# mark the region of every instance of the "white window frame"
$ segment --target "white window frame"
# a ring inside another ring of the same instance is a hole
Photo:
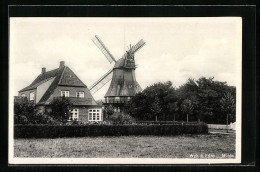
[[[69,91],[67,90],[63,91],[61,91],[61,96],[62,98],[64,94],[65,97],[69,97]]]
[[[78,91],[80,92],[76,92],[76,97],[79,98],[84,98],[84,96],[85,96],[83,91]]]
[[[102,110],[100,109],[89,109],[88,112],[88,121],[94,122],[95,120],[95,122],[99,121],[103,121],[103,117]]]
[[[74,110],[70,111],[71,115],[69,118],[70,118],[69,121],[71,120],[75,120],[78,121],[79,119],[79,109],[72,109]]]
[[[35,93],[34,92],[30,92],[29,95],[29,99],[30,101],[34,101],[35,99]]]

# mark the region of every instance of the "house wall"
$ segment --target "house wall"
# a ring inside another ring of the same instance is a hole
[[[90,106],[74,106],[73,109],[79,109],[79,118],[78,120],[84,123],[88,122],[88,112],[89,114],[88,110],[91,109],[99,109],[101,112],[102,115],[102,107],[98,106],[94,106],[88,105]],[[37,106],[37,113],[42,113],[46,112],[50,113],[51,112],[51,108],[48,106]]]
[[[88,110],[91,109],[100,109],[100,110],[102,114],[102,109],[101,107],[91,106],[82,106],[78,107],[80,106],[76,106],[73,108],[79,109],[79,121],[84,122],[82,123],[87,122],[88,122]]]
[[[61,95],[61,91],[69,91],[69,97],[76,97],[76,92],[82,91],[84,92],[85,98],[92,98],[92,103],[93,105],[97,105],[93,97],[92,96],[89,92],[87,88],[81,87],[74,87],[62,86],[58,86],[54,91],[54,92],[47,101],[47,103],[50,103],[53,98],[56,97],[60,97]]]
[[[43,83],[37,87],[36,94],[36,101],[34,102],[38,103],[44,94],[50,86],[53,81],[55,78],[53,78]]]
[[[29,96],[31,92],[34,92],[35,93],[34,96],[34,104],[36,100],[36,90],[37,89],[31,89],[33,90],[23,91],[18,93],[18,96],[22,96],[22,94],[25,94],[25,97],[29,98],[27,99],[30,100]]]

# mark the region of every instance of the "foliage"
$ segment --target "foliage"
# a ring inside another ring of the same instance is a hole
[[[202,123],[198,124],[190,124],[160,125],[14,125],[14,138],[47,138],[70,137],[76,137],[97,136],[121,136],[126,135],[124,136],[133,135],[168,135],[191,134],[203,134],[208,133],[208,128],[206,124]]]
[[[215,81],[214,78],[208,78],[202,77],[197,80],[189,78],[186,83],[182,85],[178,88],[174,88],[170,81],[163,83],[159,82],[152,85],[143,90],[143,92],[137,94],[133,97],[128,111],[129,114],[138,120],[155,120],[157,115],[159,121],[170,121],[174,120],[181,121],[186,121],[188,113],[189,121],[203,121],[207,123],[217,123],[224,124],[226,120],[226,115],[221,108],[220,101],[224,95],[230,92],[235,102],[236,94],[236,89],[232,86],[228,86],[226,82]],[[235,114],[233,112],[230,118],[234,119]]]
[[[15,102],[14,107],[14,123],[17,124],[55,124],[57,123],[49,114],[45,113],[38,113],[37,110],[36,106],[32,103],[28,101],[25,101],[21,102]]]
[[[236,104],[234,99],[231,93],[229,92],[225,94],[224,95],[221,99],[220,101],[220,105],[223,113],[224,112],[229,118],[229,121],[226,122],[234,122],[235,120],[235,116]]]
[[[113,124],[132,124],[132,123],[134,120],[134,118],[127,114],[117,113],[116,113],[112,115],[107,119],[110,121],[112,121]]]
[[[114,107],[111,105],[107,106],[106,106],[103,111],[103,119],[106,120],[111,116],[114,114]]]
[[[130,105],[128,113],[135,118],[139,120],[155,120],[157,116],[159,121],[160,120],[173,119],[173,115],[169,113],[170,109],[170,108],[169,104],[175,101],[177,97],[176,98],[175,92],[175,88],[172,87],[172,83],[169,81],[165,83],[160,82],[148,87],[142,92],[136,94],[132,99],[130,103]]]
[[[193,113],[194,107],[195,102],[189,99],[185,99],[182,103],[181,106],[181,111],[184,112],[182,113],[187,115],[187,123],[188,121],[188,115],[190,115]]]
[[[72,104],[69,100],[69,99],[64,96],[60,98],[54,98],[50,105],[51,109],[51,111],[50,115],[56,120],[63,123],[66,123],[70,116],[71,116]]]
[[[54,120],[51,116],[43,113],[33,113],[35,114],[31,115],[30,119],[30,123],[33,124],[58,124],[58,122]]]
[[[14,123],[17,124],[25,124],[29,123],[29,119],[35,112],[35,108],[34,104],[30,102],[27,100],[26,100],[22,102],[15,102],[14,105]]]

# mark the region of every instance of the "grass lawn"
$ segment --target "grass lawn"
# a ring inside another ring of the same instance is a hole
[[[126,158],[124,157],[133,158],[235,158],[235,134],[223,135],[225,134],[207,134],[203,135],[190,135],[168,136],[132,136],[110,137],[93,137],[71,138],[41,139],[14,139],[14,151],[15,157],[52,157],[95,158]]]

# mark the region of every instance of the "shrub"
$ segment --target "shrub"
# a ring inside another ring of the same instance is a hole
[[[203,134],[208,133],[208,128],[206,124],[203,123],[199,124],[190,124],[160,125],[14,125],[14,138],[46,138],[69,137],[76,137],[97,136],[113,136],[144,135],[167,135],[190,134]]]
[[[107,106],[106,106],[103,111],[104,120],[106,120],[111,116],[114,114],[114,107],[111,105]]]
[[[161,125],[166,124],[181,124],[185,125],[190,124],[198,124],[198,122],[188,122],[188,123],[185,121],[186,122],[182,121],[136,121],[133,123],[140,124],[144,124],[148,125],[155,124]]]
[[[54,99],[53,100],[50,105],[51,109],[52,109],[50,115],[56,120],[63,123],[66,123],[70,116],[71,116],[72,104],[69,99],[64,96],[62,97],[57,97]]]
[[[112,115],[107,119],[110,121],[112,121],[113,124],[132,124],[133,120],[134,121],[133,117],[131,117],[131,116],[127,114],[116,113]]]
[[[34,124],[57,124],[59,123],[52,118],[52,117],[47,114],[41,113],[33,113],[35,114],[31,114],[29,118],[29,122],[27,123]]]
[[[30,102],[26,99],[24,101],[20,102],[15,102],[14,105],[14,123],[17,124],[25,124],[29,123],[30,119],[30,116],[34,114],[35,112],[35,108],[34,104]]]

